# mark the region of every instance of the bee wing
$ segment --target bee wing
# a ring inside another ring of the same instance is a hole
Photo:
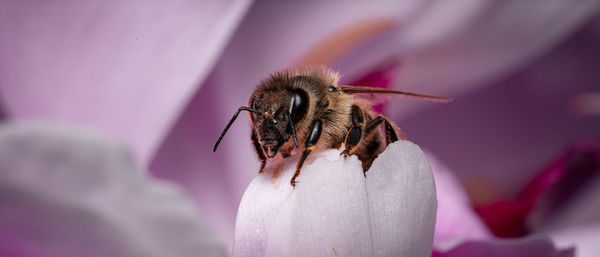
[[[339,88],[345,93],[355,95],[360,98],[365,99],[369,101],[374,104],[378,104],[383,103],[388,101],[392,98],[401,97],[410,97],[425,100],[439,102],[449,102],[453,100],[450,98],[430,95],[410,92],[400,91],[381,88],[368,87],[360,86],[340,86]]]

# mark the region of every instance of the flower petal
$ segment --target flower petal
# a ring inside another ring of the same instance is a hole
[[[295,189],[290,188],[289,181],[294,172],[297,156],[272,163],[263,174],[256,177],[246,191],[238,210],[233,256],[425,256],[431,252],[435,219],[436,203],[434,182],[427,160],[419,148],[411,142],[400,141],[390,145],[376,160],[364,178],[360,161],[354,156],[344,160],[336,148],[311,155],[304,166]]]
[[[0,127],[0,222],[0,256],[63,256],[67,257],[110,256],[136,257],[143,256],[227,256],[222,246],[200,221],[199,214],[190,199],[175,186],[149,178],[134,163],[130,155],[119,145],[96,135],[85,133],[74,129],[55,126],[26,124],[13,124]]]
[[[266,256],[330,256],[336,254],[342,256],[372,256],[371,222],[364,175],[360,163],[357,158],[353,157],[346,161],[340,154],[339,150],[329,150],[311,163],[307,163],[306,168],[298,179],[296,188],[283,202],[268,234]],[[289,176],[282,176],[284,186],[289,187]],[[289,171],[295,171],[295,165],[289,165]],[[285,172],[292,175],[294,172]]]
[[[568,148],[562,153],[531,181],[520,196],[520,200],[530,205],[531,211],[527,221],[531,231],[553,231],[600,223],[600,142],[592,141],[582,141]]]
[[[492,237],[492,234],[472,208],[470,201],[462,186],[451,170],[437,159],[433,154],[429,153],[428,157],[432,170],[435,179],[438,203],[436,228],[435,233],[434,247],[438,249],[445,248],[446,243],[458,240],[488,239]]]
[[[0,45],[0,90],[6,115],[15,118],[32,118],[66,121],[95,127],[122,140],[133,148],[135,156],[144,163],[150,158],[186,102],[195,92],[199,81],[203,80],[212,67],[217,57],[248,7],[250,0],[207,1],[176,1],[165,4],[132,0],[115,3],[108,3],[104,1],[69,1],[34,3],[17,1],[3,2],[0,9],[0,35],[3,39]]]
[[[311,154],[304,165],[302,173],[297,179],[297,185],[294,190],[290,185],[290,180],[295,170],[295,164],[298,160],[298,156],[275,162],[268,167],[264,174],[256,177],[247,188],[238,210],[234,248],[234,256],[315,256],[337,254],[359,256],[368,256],[371,252],[370,232],[365,181],[360,163],[355,156],[345,160],[340,156],[340,151],[333,149],[324,152]]]
[[[429,163],[425,155],[418,146],[409,141],[400,141],[388,145],[387,149],[375,160],[367,175],[367,186],[369,197],[372,225],[374,256],[427,256],[431,251],[431,244],[433,240],[437,206],[436,189]]]

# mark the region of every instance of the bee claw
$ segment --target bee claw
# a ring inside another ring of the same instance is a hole
[[[295,180],[291,180],[293,181],[290,181],[291,186],[294,188],[295,188],[297,182]]]
[[[349,152],[346,150],[343,151],[339,154],[344,157],[345,160],[349,155]]]

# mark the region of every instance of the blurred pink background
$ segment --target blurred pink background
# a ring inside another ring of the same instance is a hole
[[[425,103],[410,99],[393,101],[384,107],[386,114],[398,123],[411,140],[434,155],[456,175],[474,204],[486,204],[501,199],[515,199],[529,182],[570,146],[579,142],[599,142],[600,135],[600,2],[594,0],[512,1],[377,1],[371,2],[319,1],[295,2],[236,0],[222,1],[46,1],[0,1],[0,106],[4,121],[32,120],[70,124],[97,131],[124,144],[142,168],[157,178],[173,182],[191,196],[201,215],[227,247],[231,246],[236,211],[243,192],[258,170],[259,165],[250,146],[248,123],[243,119],[234,124],[217,153],[212,152],[212,144],[237,107],[244,105],[257,82],[271,72],[300,63],[324,63],[341,72],[343,83],[351,83],[391,62],[398,62],[386,87],[455,98],[450,104]],[[585,211],[591,215],[583,221],[600,220],[600,206]]]

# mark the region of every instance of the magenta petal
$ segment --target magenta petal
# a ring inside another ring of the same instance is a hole
[[[470,241],[462,243],[450,250],[442,252],[438,251],[433,252],[432,257],[534,257],[573,257],[575,252],[573,248],[567,249],[556,249],[556,248],[551,241],[545,238],[524,238],[522,239],[502,239],[490,241]]]
[[[67,121],[97,128],[120,139],[131,146],[139,160],[145,162],[150,158],[186,102],[195,92],[199,84],[206,76],[249,4],[248,0],[210,1],[172,1],[168,3],[137,1],[133,0],[116,3],[103,1],[67,1],[34,3],[15,1],[2,3],[0,9],[0,90],[6,114],[12,118],[38,119]]]

